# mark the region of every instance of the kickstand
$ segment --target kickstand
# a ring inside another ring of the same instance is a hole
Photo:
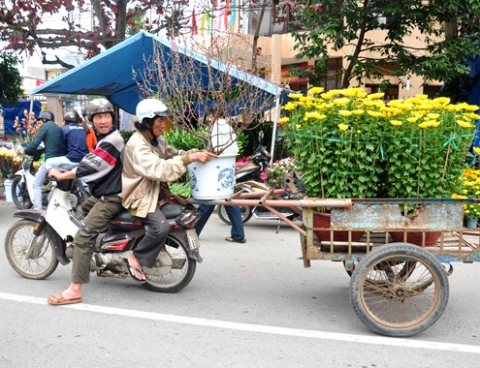
[[[279,217],[278,222],[276,230],[276,234],[278,234],[281,227],[281,225],[283,221],[282,221]]]

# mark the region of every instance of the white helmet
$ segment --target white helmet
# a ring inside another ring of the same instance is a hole
[[[138,103],[136,110],[136,115],[139,123],[143,125],[145,123],[142,121],[146,118],[154,119],[157,116],[161,116],[166,117],[171,115],[166,105],[162,101],[153,99],[145,99]]]

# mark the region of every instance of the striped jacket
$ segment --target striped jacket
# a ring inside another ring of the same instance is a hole
[[[107,135],[97,137],[98,141],[95,150],[89,153],[84,157],[76,168],[72,170],[77,177],[88,184],[92,195],[97,198],[105,195],[116,194],[121,194],[122,190],[122,181],[123,159],[125,144],[123,138],[117,130],[113,129]]]

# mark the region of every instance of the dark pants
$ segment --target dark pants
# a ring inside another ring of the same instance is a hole
[[[84,220],[85,226],[77,231],[74,240],[73,263],[71,281],[75,283],[88,283],[90,275],[90,264],[94,250],[97,236],[106,230],[109,222],[113,217],[123,209],[120,196],[113,194],[114,195],[105,196],[101,198],[89,197],[81,206],[81,212],[87,214]]]
[[[146,233],[142,240],[135,249],[133,253],[142,266],[150,268],[155,264],[155,261],[167,238],[170,229],[167,219],[158,207],[154,213],[148,213],[147,217],[142,220],[144,224]]]
[[[240,208],[237,206],[232,206],[226,205],[224,207],[230,220],[232,224],[231,233],[231,237],[236,240],[240,240],[244,239],[244,229],[241,214]],[[215,205],[205,205],[203,204],[198,207],[198,211],[201,215],[201,218],[196,222],[195,229],[199,236],[209,218],[214,209]]]

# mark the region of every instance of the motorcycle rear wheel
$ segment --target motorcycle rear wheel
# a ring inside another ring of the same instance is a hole
[[[196,261],[188,257],[187,246],[172,236],[168,236],[164,248],[156,259],[157,265],[151,268],[162,274],[162,276],[149,274],[149,269],[145,268],[146,282],[143,286],[152,291],[167,293],[174,293],[179,291],[188,285],[193,278],[196,270]],[[169,262],[164,262],[166,257]]]
[[[5,250],[7,258],[11,266],[17,273],[26,278],[39,280],[44,279],[51,275],[56,269],[58,265],[58,261],[55,256],[54,244],[50,232],[47,228],[41,236],[44,236],[43,241],[38,241],[31,254],[28,260],[26,254],[28,250],[33,234],[34,227],[36,223],[35,221],[23,219],[14,224],[9,230],[5,239]]]
[[[19,209],[30,209],[33,205],[28,192],[25,181],[22,181],[22,176],[16,176],[13,181],[11,186],[12,196],[15,206]]]
[[[244,224],[249,221],[253,214],[252,207],[248,206],[239,206],[241,211],[242,223],[245,223]],[[225,206],[221,205],[219,206],[218,207],[218,215],[221,220],[225,223],[231,226],[231,222],[225,209]]]

